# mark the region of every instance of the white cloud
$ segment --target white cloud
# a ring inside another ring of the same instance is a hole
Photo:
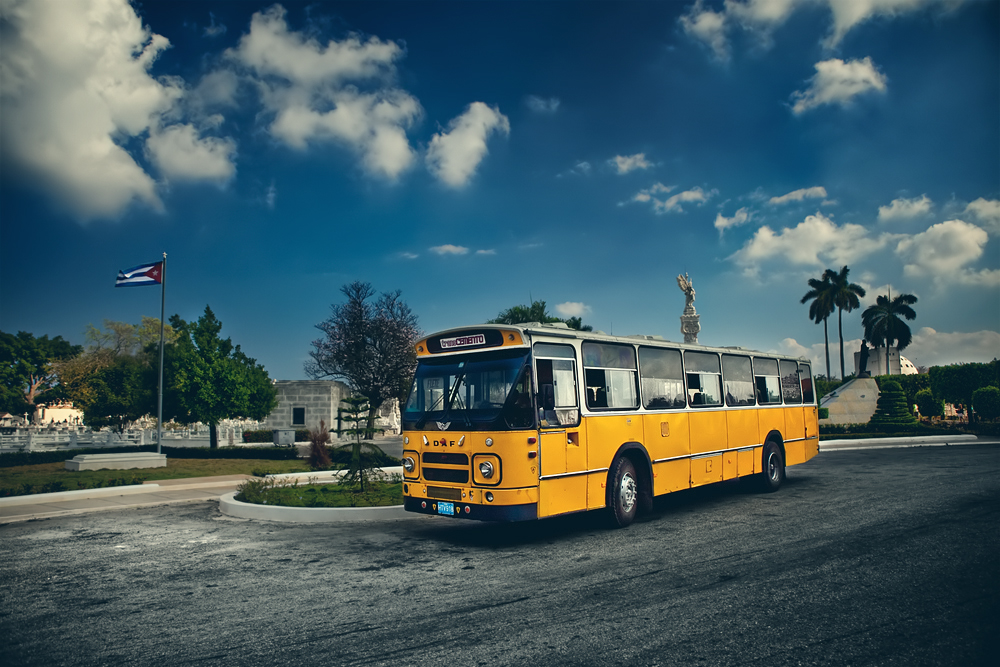
[[[937,284],[957,284],[993,287],[1000,286],[1000,270],[973,271],[967,266],[980,258],[988,239],[987,233],[979,227],[960,220],[949,220],[932,226],[924,232],[900,240],[896,249],[897,254],[905,260],[904,274],[911,277],[932,277]]]
[[[564,318],[579,317],[583,317],[593,311],[590,306],[582,302],[565,302],[560,304],[555,305],[555,309],[558,314]]]
[[[815,64],[816,73],[810,80],[809,88],[804,91],[797,91],[791,95],[794,102],[792,109],[793,113],[800,114],[823,105],[832,104],[847,106],[856,96],[869,92],[885,92],[887,78],[876,69],[869,56],[861,60],[844,61],[836,58],[820,62]]]
[[[806,199],[811,199],[816,198],[823,199],[827,197],[827,192],[823,186],[814,186],[793,191],[784,195],[770,198],[768,204],[773,206],[782,205],[791,202],[800,202]]]
[[[683,212],[682,204],[693,203],[699,205],[703,204],[719,192],[715,189],[706,191],[699,187],[695,187],[689,190],[681,192],[666,199],[661,199],[655,195],[669,192],[675,189],[675,186],[666,186],[661,183],[656,183],[652,187],[642,190],[633,197],[631,201],[638,202],[651,202],[655,213],[660,214],[672,212]]]
[[[697,0],[689,12],[679,19],[683,29],[690,35],[706,44],[712,51],[716,59],[723,62],[728,61],[730,54],[728,39],[726,35],[727,27],[726,12],[717,12],[705,7],[702,0]]]
[[[983,198],[979,198],[967,205],[965,212],[971,214],[991,231],[995,234],[1000,234],[1000,200],[988,200]]]
[[[997,352],[1000,348],[1000,332],[986,330],[975,332],[940,332],[930,327],[923,327],[918,330],[914,330],[911,344],[903,350],[903,355],[918,365],[927,367],[960,363],[980,362],[985,363],[997,357]]]
[[[510,128],[508,119],[495,108],[480,102],[473,102],[464,113],[451,121],[446,132],[435,134],[432,138],[426,154],[426,161],[429,169],[433,174],[447,185],[457,188],[464,186],[474,174],[478,166],[488,152],[486,142],[489,136],[495,133],[509,135]]]
[[[134,200],[158,209],[161,205],[153,180],[115,140],[142,134],[173,106],[183,92],[171,82],[159,81],[148,75],[148,69],[170,42],[146,29],[127,0],[102,0],[68,3],[55,0],[40,0],[29,2],[5,2],[0,8],[0,21],[7,24],[0,61],[3,79],[0,142],[4,153],[28,179],[34,180],[82,219],[117,216]]]
[[[396,255],[400,258],[410,260],[416,259],[420,256],[414,253],[408,252],[400,252]]]
[[[878,209],[878,220],[881,222],[889,222],[910,219],[928,214],[932,208],[932,200],[925,194],[920,197],[908,199],[904,198],[899,198],[892,201],[889,206],[880,206]]]
[[[886,247],[896,236],[889,234],[874,236],[863,226],[852,224],[838,225],[820,212],[807,217],[795,227],[783,229],[777,233],[768,226],[761,227],[743,247],[728,258],[753,274],[759,264],[781,258],[793,265],[806,266],[844,266]]]
[[[161,129],[153,129],[146,143],[147,150],[152,161],[168,179],[183,180],[208,180],[222,183],[228,181],[235,173],[235,167],[232,161],[236,148],[234,140],[213,137],[201,138],[192,124],[177,124]]]
[[[475,255],[488,256],[493,256],[497,254],[495,249],[481,249],[476,251]]]
[[[722,232],[728,228],[745,224],[750,218],[750,217],[747,207],[742,207],[732,217],[727,218],[720,213],[718,214],[714,224],[715,228],[718,229]]]
[[[648,169],[653,165],[645,157],[644,152],[629,156],[617,156],[609,160],[609,164],[615,166],[619,175],[625,174],[638,169]]]
[[[276,186],[273,181],[269,186],[266,192],[264,200],[267,207],[273,210],[276,204],[277,190]]]
[[[269,130],[274,137],[294,148],[304,149],[312,142],[326,140],[341,142],[358,153],[365,171],[393,180],[413,164],[415,157],[405,132],[423,113],[418,100],[407,92],[391,85],[395,74],[394,62],[404,54],[399,44],[374,37],[363,40],[354,34],[340,41],[330,40],[325,46],[313,38],[288,29],[283,6],[275,5],[267,10],[253,14],[249,33],[242,36],[236,48],[227,50],[226,56],[254,72],[265,108],[275,116]]]
[[[902,355],[918,366],[940,366],[958,363],[988,362],[995,358],[1000,347],[1000,332],[986,330],[975,332],[940,332],[930,327],[923,327],[918,330],[911,325],[912,341],[903,351]],[[806,346],[791,338],[785,338],[773,352],[807,357],[811,362],[813,374],[825,374],[825,348],[822,341]],[[850,375],[854,370],[853,353],[860,349],[861,339],[844,340],[845,368]],[[839,377],[839,342],[831,341],[831,372]]]
[[[442,245],[429,248],[430,251],[439,255],[466,255],[470,250],[466,247],[449,244]]]
[[[555,114],[560,105],[560,101],[557,97],[544,98],[534,95],[529,95],[525,100],[526,106],[533,112],[541,114]]]
[[[210,24],[204,28],[203,34],[207,37],[216,37],[225,34],[227,30],[226,25],[219,23],[217,24],[215,20],[214,14],[210,11]]]
[[[739,28],[754,35],[763,46],[770,46],[772,33],[785,23],[792,14],[801,7],[824,5],[828,7],[832,17],[830,31],[823,43],[826,48],[835,48],[852,28],[874,17],[889,18],[937,4],[947,8],[963,0],[725,0],[721,11],[715,11],[705,6],[704,0],[699,0],[678,20],[686,33],[706,44],[718,60],[725,62],[729,59],[730,50],[729,33]]]
[[[188,102],[200,110],[211,107],[233,107],[237,105],[236,97],[239,85],[239,78],[233,71],[226,69],[219,69],[206,74],[188,96]]]

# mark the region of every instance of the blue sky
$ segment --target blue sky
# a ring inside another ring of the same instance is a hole
[[[1000,349],[1000,2],[895,0],[747,2],[211,2],[2,0],[0,9],[0,329],[82,340],[86,324],[159,315],[159,289],[113,289],[116,271],[167,256],[167,312],[195,320],[208,303],[223,322],[223,331],[279,379],[303,379],[302,365],[342,284],[363,279],[380,291],[400,289],[426,332],[485,321],[511,305],[542,298],[552,311],[616,334],[657,334],[680,341],[679,318],[685,304],[675,276],[687,271],[695,285],[704,343],[804,354],[821,364],[823,333],[799,302],[810,278],[848,264],[851,278],[869,291],[863,306],[888,290],[917,294],[914,341],[903,354],[919,365],[991,360]],[[861,343],[860,311],[843,319],[850,353]]]

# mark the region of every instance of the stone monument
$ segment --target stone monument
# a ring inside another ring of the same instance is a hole
[[[684,343],[698,343],[698,334],[700,331],[700,317],[696,312],[694,305],[695,293],[692,282],[686,272],[684,275],[678,275],[677,280],[678,286],[685,295],[686,299],[685,307],[681,318],[681,332],[684,334]]]

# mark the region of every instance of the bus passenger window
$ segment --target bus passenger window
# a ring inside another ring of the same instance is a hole
[[[685,355],[685,362],[689,401],[690,405],[701,407],[722,405],[721,377],[719,356],[715,353],[695,352],[687,351]]]
[[[810,365],[801,363],[799,365],[799,370],[801,378],[803,393],[803,402],[807,404],[813,404],[815,401],[814,397],[811,370]]]
[[[722,355],[723,379],[727,406],[747,406],[755,404],[753,375],[750,358],[745,356],[727,355]]]
[[[635,348],[630,346],[584,342],[582,346],[584,360],[586,389],[588,408],[634,409],[638,407],[637,376]]]
[[[640,382],[643,404],[646,409],[671,409],[682,408],[686,406],[683,369],[680,350],[654,348],[642,346],[639,350]]]
[[[798,365],[795,361],[781,360],[779,363],[782,396],[785,404],[800,404],[802,400],[801,385],[798,372]]]
[[[753,364],[757,397],[758,403],[763,405],[770,404],[781,404],[780,386],[778,374],[778,362],[774,359],[768,359],[754,358]]]

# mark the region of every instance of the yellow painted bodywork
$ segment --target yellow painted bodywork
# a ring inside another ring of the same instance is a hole
[[[606,504],[608,470],[617,451],[628,442],[640,445],[649,455],[654,496],[762,472],[762,445],[770,434],[777,433],[784,448],[786,467],[802,463],[818,455],[818,414],[815,405],[725,409],[687,410],[674,412],[601,415],[584,415],[580,425],[535,431],[493,432],[408,432],[403,456],[412,456],[417,463],[414,473],[404,475],[409,497],[433,499],[427,488],[439,487],[461,494],[460,503],[487,504],[484,495],[487,490],[495,496],[492,505],[519,505],[537,502],[537,516],[543,517],[601,508]],[[460,470],[469,469],[469,484],[459,484],[425,480],[421,474],[425,467]],[[421,454],[428,451],[462,453],[469,457],[469,466],[423,465]],[[475,462],[485,457],[499,463],[500,481],[492,485],[480,476]],[[492,438],[493,446],[486,447],[485,439]]]

